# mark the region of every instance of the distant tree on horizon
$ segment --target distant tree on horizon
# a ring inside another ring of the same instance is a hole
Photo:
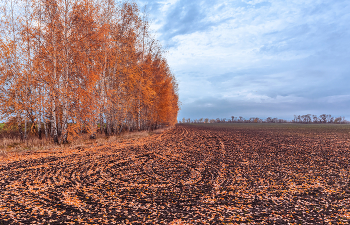
[[[335,118],[330,115],[326,114],[322,114],[318,117],[317,115],[305,114],[307,115],[294,115],[294,119],[290,121],[289,121],[282,119],[278,119],[277,117],[271,118],[273,117],[268,117],[264,120],[259,118],[260,117],[250,117],[249,119],[245,119],[241,116],[238,117],[238,119],[235,117],[231,116],[231,119],[222,118],[222,119],[218,118],[214,119],[205,118],[205,119],[201,118],[192,120],[188,119],[185,122],[185,118],[182,119],[183,123],[187,122],[188,123],[192,122],[195,123],[235,123],[233,122],[240,123],[320,123],[348,123],[345,119],[344,117],[339,117]]]

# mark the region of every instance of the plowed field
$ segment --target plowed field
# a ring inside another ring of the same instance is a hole
[[[182,125],[168,130],[160,135],[120,146],[114,145],[52,153],[31,153],[20,160],[11,160],[0,164],[0,224],[56,224],[60,223],[83,224],[167,224],[171,223],[198,224],[285,224],[350,223],[350,130],[300,127],[289,129],[281,127],[217,127]]]

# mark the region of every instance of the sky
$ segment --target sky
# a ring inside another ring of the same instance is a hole
[[[245,118],[256,117],[262,118],[273,117],[291,120],[297,115],[313,114],[318,115],[325,113],[336,117],[343,116],[350,121],[350,1],[346,0],[206,0],[154,0],[148,1],[138,0],[137,2],[142,9],[145,5],[151,21],[151,27],[157,38],[168,51],[168,62],[179,84],[179,95],[181,103],[178,119],[187,118],[195,119],[204,118],[228,118],[241,116]]]

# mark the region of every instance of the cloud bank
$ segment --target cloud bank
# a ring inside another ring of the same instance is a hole
[[[324,113],[350,118],[350,92],[348,86],[350,82],[350,65],[349,61],[350,45],[350,32],[348,28],[350,20],[350,2],[345,0],[332,1],[328,0],[293,0],[289,1],[273,0],[264,1],[260,0],[223,1],[209,0],[155,0],[151,1],[137,1],[141,6],[146,5],[152,22],[152,27],[163,45],[169,49],[169,63],[179,83],[179,91],[182,107],[178,118],[196,118],[207,117],[211,118],[236,116],[265,118],[269,116],[290,119],[296,114],[320,114]]]

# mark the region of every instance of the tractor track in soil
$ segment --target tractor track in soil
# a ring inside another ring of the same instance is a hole
[[[91,224],[152,224],[167,224],[182,221],[189,224],[237,224],[241,223],[272,224],[302,223],[311,224],[327,222],[350,222],[350,206],[349,146],[346,140],[340,139],[330,148],[322,137],[297,136],[283,131],[275,131],[240,129],[232,130],[181,125],[166,131],[153,140],[123,147],[105,146],[93,151],[85,150],[69,154],[15,161],[0,165],[0,224],[58,224],[62,223]]]

